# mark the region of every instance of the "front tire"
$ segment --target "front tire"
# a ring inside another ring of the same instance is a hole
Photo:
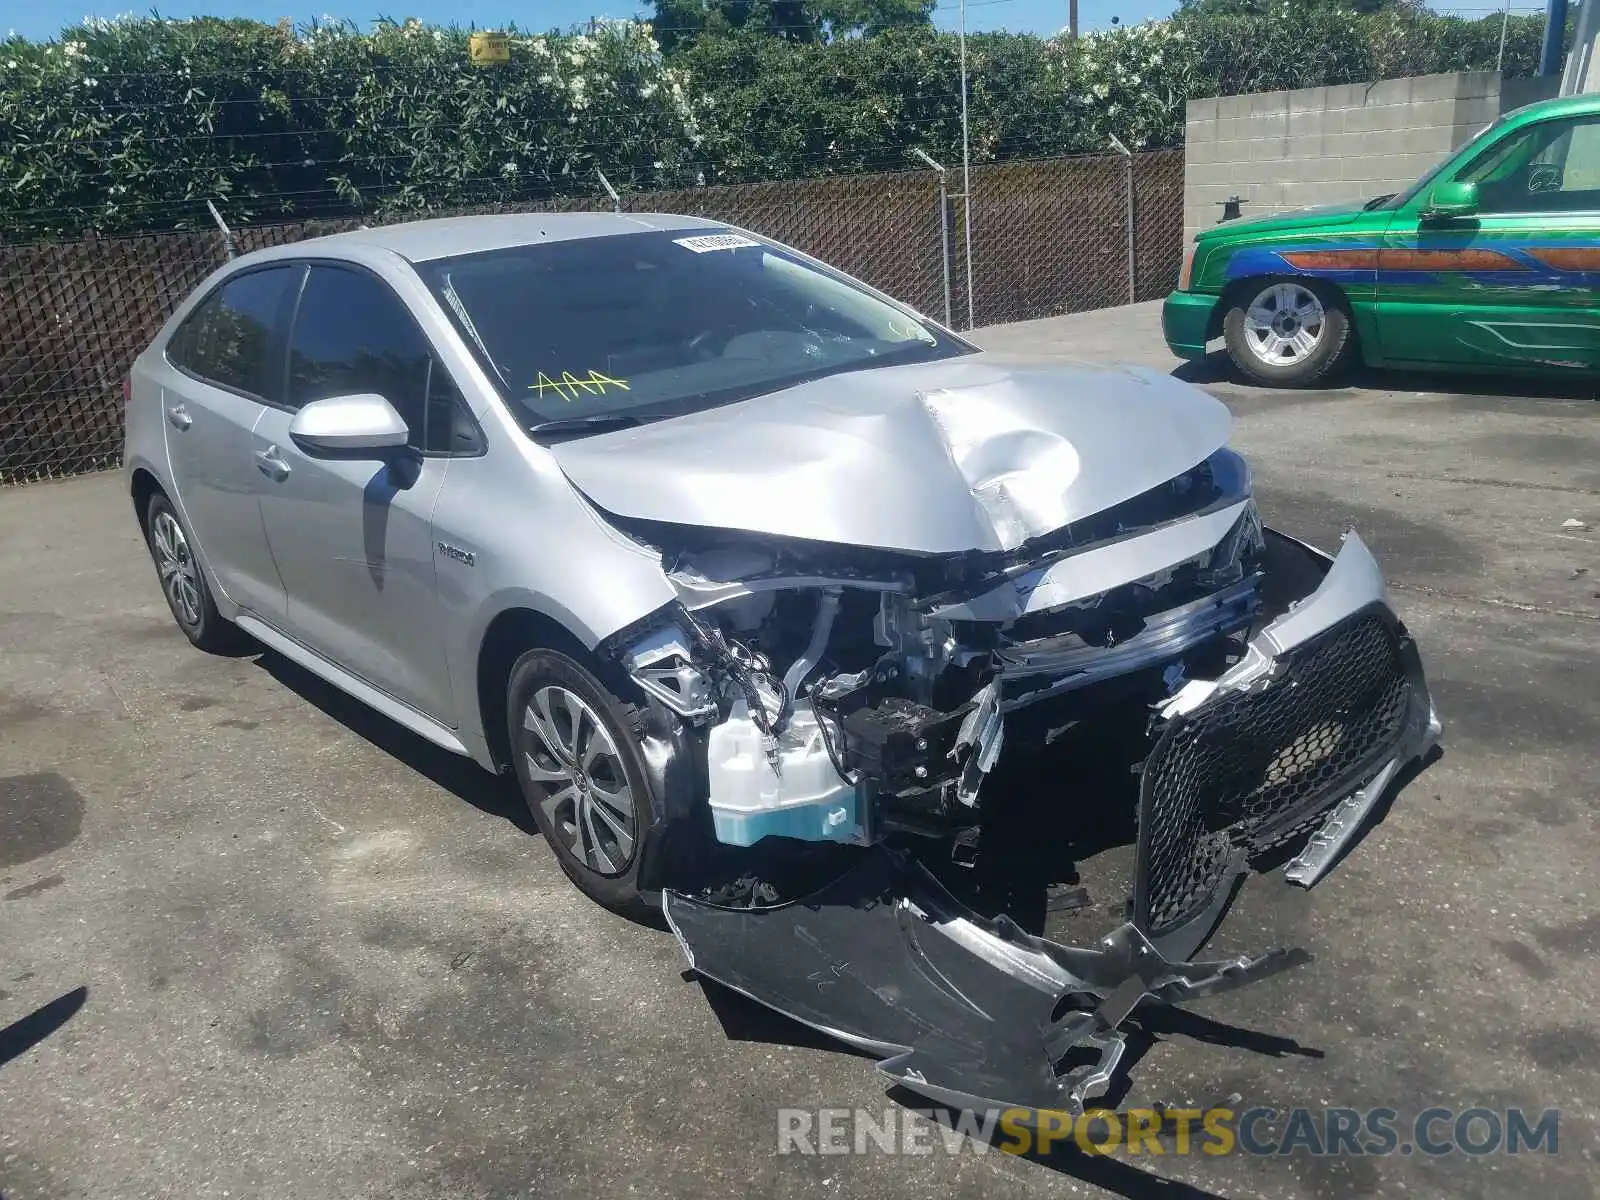
[[[639,920],[649,913],[639,886],[640,865],[657,826],[657,806],[639,749],[641,730],[638,712],[577,660],[555,650],[535,649],[522,654],[511,670],[507,692],[508,731],[517,778],[532,816],[567,876],[590,898],[620,914]]]
[[[1230,357],[1239,370],[1256,383],[1271,387],[1305,387],[1331,378],[1348,365],[1356,347],[1348,307],[1341,293],[1320,282],[1301,279],[1281,279],[1252,283],[1239,292],[1224,318],[1224,337]]]
[[[223,653],[236,649],[245,642],[245,634],[220,615],[199,560],[193,552],[191,541],[174,507],[166,495],[158,491],[151,496],[146,509],[144,525],[147,547],[152,557],[164,595],[175,620],[189,641],[198,648],[213,653]]]

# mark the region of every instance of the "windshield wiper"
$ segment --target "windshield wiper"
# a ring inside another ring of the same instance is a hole
[[[1373,211],[1394,198],[1399,193],[1391,193],[1376,197],[1368,201],[1363,207],[1363,211]]]
[[[583,433],[599,432],[606,429],[630,427],[642,424],[641,418],[630,413],[615,412],[547,420],[527,426],[527,432],[532,435]]]

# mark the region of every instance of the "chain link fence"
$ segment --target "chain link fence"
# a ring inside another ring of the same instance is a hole
[[[949,172],[944,193],[933,170],[655,192],[623,197],[622,211],[696,214],[755,230],[837,266],[938,320],[949,307],[957,328],[1063,314],[1162,296],[1177,281],[1182,247],[1182,151],[1160,151],[1129,157],[1113,154],[980,166],[971,171],[973,308],[968,322],[963,202],[957,170]],[[117,466],[122,444],[122,381],[130,365],[179,302],[228,257],[220,233],[184,232],[0,247],[0,485],[65,476]],[[239,253],[357,227],[354,218],[241,228],[231,232]],[[614,204],[604,196],[503,207],[493,211],[605,210]]]

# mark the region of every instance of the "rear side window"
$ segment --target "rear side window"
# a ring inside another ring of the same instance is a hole
[[[247,272],[224,283],[185,320],[168,345],[167,356],[171,364],[205,381],[259,398],[271,398],[278,387],[274,369],[279,359],[273,348],[281,345],[277,335],[303,268],[296,265]]]
[[[424,334],[400,298],[383,281],[361,272],[326,266],[313,266],[300,300],[288,346],[288,406],[296,409],[313,401],[341,395],[376,393],[388,400],[410,428],[412,448],[429,453],[475,453],[479,449],[478,430]]]

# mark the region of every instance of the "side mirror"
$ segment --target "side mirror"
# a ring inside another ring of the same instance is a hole
[[[1430,195],[1428,205],[1422,215],[1426,219],[1445,219],[1475,216],[1479,209],[1479,197],[1477,183],[1451,181],[1438,184]]]
[[[405,447],[410,439],[410,432],[404,420],[383,396],[374,393],[331,397],[308,403],[297,411],[289,425],[289,437],[307,454],[314,456],[384,457],[388,451]]]

